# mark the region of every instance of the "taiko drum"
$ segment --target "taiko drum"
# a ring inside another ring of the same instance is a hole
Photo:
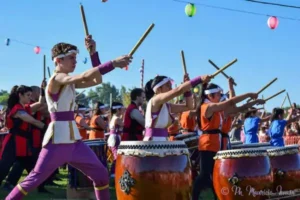
[[[273,179],[272,174],[270,168],[270,162],[269,158],[265,149],[253,148],[246,148],[248,149],[243,149],[220,151],[216,154],[215,158],[215,163],[213,173],[213,184],[215,192],[219,200],[258,200],[267,199],[269,194],[272,192],[272,183]]]
[[[274,179],[273,188],[273,192],[276,193],[284,192],[293,191],[297,189],[300,189],[300,166],[299,149],[299,145],[288,145],[288,146],[277,148],[271,149],[267,149],[268,156],[269,156]]]
[[[118,148],[118,154],[116,163],[115,182],[116,191],[117,195],[117,199],[124,200],[190,200],[191,196],[192,183],[191,174],[191,168],[188,149],[186,145],[183,141],[174,141],[170,142],[160,141],[123,141]]]
[[[266,143],[257,143],[245,144],[241,144],[231,145],[231,148],[234,149],[243,149],[250,148],[254,148],[267,147],[272,145],[268,142],[264,142]]]

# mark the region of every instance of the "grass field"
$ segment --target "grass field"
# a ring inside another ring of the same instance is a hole
[[[66,200],[66,189],[68,182],[67,175],[68,177],[67,171],[62,169],[60,169],[60,173],[58,177],[62,179],[62,181],[55,181],[59,186],[56,187],[52,186],[48,186],[46,187],[49,191],[53,193],[52,195],[45,194],[41,194],[34,191],[28,194],[24,199],[25,200]],[[110,199],[113,200],[117,200],[115,191],[114,187],[110,187]],[[210,191],[209,191],[202,195],[204,200],[209,200],[213,199]],[[4,191],[0,189],[0,200],[4,200],[4,199],[8,193],[9,192]],[[21,179],[22,180],[24,179],[26,175],[27,175],[25,171]]]

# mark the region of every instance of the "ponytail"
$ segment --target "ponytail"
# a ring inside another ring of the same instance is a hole
[[[273,122],[275,120],[279,119],[279,115],[283,115],[284,114],[284,110],[280,108],[274,108],[272,113],[271,122]]]
[[[149,101],[154,95],[155,94],[152,88],[153,79],[152,79],[150,80],[146,83],[146,84],[144,89],[146,98],[146,101]]]

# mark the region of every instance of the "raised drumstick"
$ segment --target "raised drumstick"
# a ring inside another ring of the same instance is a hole
[[[186,64],[185,59],[184,52],[185,51],[181,50],[181,55],[183,68],[184,74],[187,74]]]
[[[153,22],[148,28],[146,31],[134,47],[130,52],[129,55],[132,56],[133,56],[133,55],[140,45],[141,45],[145,38],[146,38],[153,28],[155,24]]]
[[[50,69],[51,68],[47,67],[49,79],[51,76]]]
[[[86,36],[90,35],[89,34],[89,33],[86,20],[84,9],[82,4],[80,4],[81,15],[82,17],[84,28]]]
[[[288,93],[287,91],[287,95],[286,95],[290,105],[291,108],[292,106],[292,104]]]
[[[281,107],[282,109],[287,98],[287,95],[286,95],[281,105]]]
[[[212,64],[218,71],[220,69],[213,61],[209,60],[208,60],[210,64]],[[228,79],[230,78],[226,73],[222,71],[221,73]],[[238,85],[234,82],[233,84],[236,86]]]
[[[210,76],[213,78],[214,78],[219,74],[232,65],[236,62],[237,62],[237,59],[236,59],[232,61],[217,71],[212,75]]]
[[[271,99],[275,97],[284,92],[286,91],[284,90],[283,90],[279,92],[264,100],[266,101],[266,102]]]
[[[262,92],[277,80],[277,78],[275,78],[271,81],[261,89],[257,92],[258,95]],[[253,99],[249,99],[249,100],[246,101],[249,102]]]
[[[46,55],[44,55],[43,58],[43,80],[46,80]]]

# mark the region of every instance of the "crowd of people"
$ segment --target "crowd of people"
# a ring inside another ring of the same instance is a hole
[[[106,63],[101,64],[96,48],[96,44],[90,35],[85,38],[86,47],[91,55],[92,68],[78,75],[68,75],[74,71],[76,64],[77,47],[71,44],[63,43],[56,44],[52,50],[52,58],[55,64],[55,72],[47,82],[43,80],[40,87],[34,86],[17,85],[12,88],[6,107],[0,114],[2,132],[7,131],[2,142],[0,166],[0,183],[5,182],[2,188],[11,191],[6,200],[22,199],[27,193],[38,187],[38,192],[48,192],[44,186],[52,183],[56,178],[57,168],[67,163],[81,171],[94,182],[95,193],[96,199],[109,200],[109,192],[108,188],[109,176],[114,177],[114,163],[108,172],[91,149],[82,141],[100,139],[105,140],[116,163],[117,151],[121,141],[174,141],[179,134],[196,133],[199,137],[198,146],[200,161],[200,169],[194,182],[192,197],[196,200],[203,189],[207,187],[212,187],[211,178],[214,161],[214,157],[218,151],[229,149],[231,141],[241,141],[246,144],[268,141],[273,146],[284,146],[283,135],[299,135],[299,111],[295,105],[286,112],[280,108],[274,108],[270,115],[260,111],[253,106],[265,104],[265,100],[258,98],[258,93],[247,93],[236,96],[234,89],[234,80],[229,77],[228,84],[229,92],[225,93],[221,87],[211,82],[212,77],[208,75],[200,76],[190,79],[189,74],[184,74],[182,84],[177,87],[172,87],[173,80],[166,76],[157,76],[146,83],[145,88],[136,88],[131,91],[131,104],[125,107],[121,102],[114,102],[109,106],[99,102],[94,103],[92,109],[76,103],[76,96],[75,89],[91,87],[102,83],[102,76],[117,68],[124,68],[130,64],[132,57],[128,55],[122,56]],[[198,94],[190,92],[201,83],[202,91]],[[25,179],[18,183],[24,169],[30,174]],[[237,104],[247,99],[252,100],[239,106]],[[146,103],[146,109],[142,111],[142,105]],[[177,100],[183,94],[184,100]]]

